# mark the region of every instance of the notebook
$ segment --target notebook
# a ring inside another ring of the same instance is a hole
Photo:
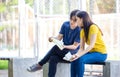
[[[66,56],[62,58],[65,60],[70,61],[71,57],[72,59],[72,54],[69,52],[65,55]]]

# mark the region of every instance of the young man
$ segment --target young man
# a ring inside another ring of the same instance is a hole
[[[80,10],[73,10],[70,14],[70,21],[64,22],[59,33],[59,34],[56,38],[56,39],[61,40],[63,41],[64,45],[64,49],[62,50],[59,49],[56,45],[54,46],[53,47],[46,55],[43,59],[36,64],[32,66],[27,69],[29,72],[34,72],[41,69],[44,64],[49,61],[49,70],[48,77],[55,77],[57,66],[58,62],[62,61],[64,56],[69,52],[71,52],[71,54],[75,54],[78,50],[79,49],[80,37],[79,38],[80,34],[80,28],[77,26],[76,21],[76,13]],[[49,40],[50,42],[54,41],[51,39],[55,37],[50,37]]]

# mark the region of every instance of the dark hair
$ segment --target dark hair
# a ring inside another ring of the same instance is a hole
[[[70,18],[71,20],[73,16],[76,16],[76,13],[81,10],[76,9],[74,10],[70,13]]]
[[[83,25],[85,26],[82,27],[84,30],[86,41],[86,43],[88,39],[89,29],[92,24],[94,24],[90,18],[87,12],[83,11],[78,11],[80,12],[77,12],[76,16],[83,19]],[[102,35],[103,35],[103,34],[99,27],[97,26],[99,29]]]

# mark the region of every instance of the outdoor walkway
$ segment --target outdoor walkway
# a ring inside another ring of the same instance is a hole
[[[0,77],[8,77],[8,71],[6,70],[0,70]],[[39,76],[33,75],[35,76],[31,75],[34,77],[43,77],[42,74],[42,73],[41,71],[40,76]],[[102,77],[100,76],[84,76],[87,77]],[[18,77],[20,76],[15,76]],[[22,77],[22,73],[21,76]],[[38,74],[37,73],[37,75],[38,75]]]
[[[0,77],[8,77],[8,70],[0,70]],[[100,76],[84,76],[87,77],[102,77]],[[41,70],[40,76],[37,77],[44,77],[42,76],[42,72]],[[35,77],[34,75],[33,77]],[[21,75],[22,77],[22,74]]]
[[[0,77],[8,77],[8,70],[0,70]]]

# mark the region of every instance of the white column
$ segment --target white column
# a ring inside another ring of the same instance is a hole
[[[50,0],[49,5],[49,11],[52,16],[53,13],[53,0]]]
[[[43,0],[43,14],[45,14],[45,0]]]
[[[68,14],[70,14],[71,10],[71,0],[68,0],[68,6],[69,10]]]
[[[66,0],[63,0],[63,15],[65,15],[66,11],[66,7],[67,9],[66,4]]]
[[[34,0],[34,11],[35,17],[37,15],[38,17],[39,13],[39,7],[40,9],[39,5],[39,1],[41,0]]]
[[[86,11],[86,0],[78,0],[78,6],[80,10]]]
[[[38,32],[39,30],[39,25],[38,24],[39,20],[38,22],[39,10],[39,1],[41,0],[35,0],[34,4],[34,8],[35,20],[35,38],[34,36],[35,40],[34,47],[34,51],[35,57],[38,57],[39,55],[39,42],[40,44],[39,39],[40,33]]]
[[[23,53],[25,52],[26,46],[26,39],[25,41],[26,35],[26,28],[25,19],[26,21],[25,14],[25,1],[23,0],[18,0],[19,16],[19,57],[23,57],[24,54]]]
[[[116,0],[116,13],[120,13],[120,0]]]

